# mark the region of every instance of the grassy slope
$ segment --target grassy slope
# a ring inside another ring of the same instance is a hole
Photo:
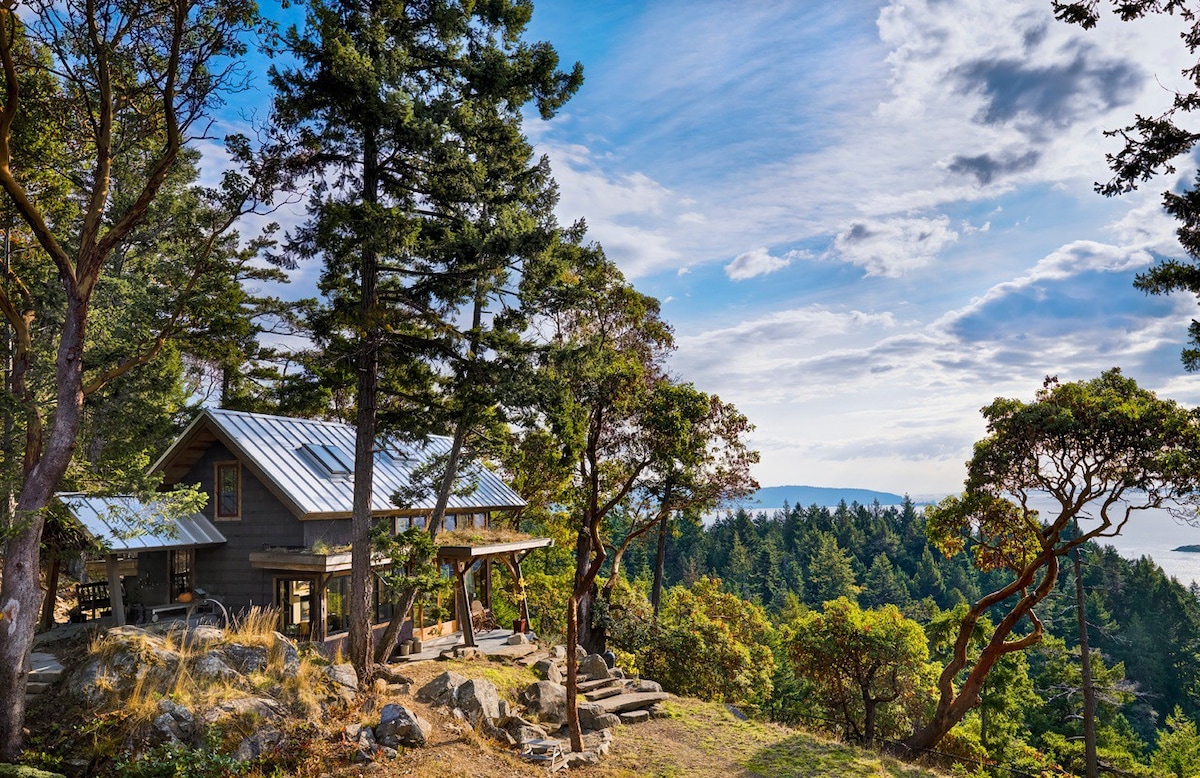
[[[599,766],[560,773],[581,778],[701,777],[749,776],[854,778],[860,776],[894,776],[898,778],[935,778],[939,774],[799,731],[767,723],[738,720],[723,705],[676,697],[666,705],[671,717],[617,728],[613,749]],[[377,766],[374,775],[403,775],[445,778],[452,776],[545,776],[543,767],[522,762],[507,750],[459,727],[452,719],[407,697],[397,700],[412,707],[435,724],[431,746],[411,752],[390,764]],[[428,662],[403,668],[420,685],[448,669],[469,677],[486,677],[498,685],[504,695],[512,700],[512,692],[533,680],[529,671],[489,662]]]

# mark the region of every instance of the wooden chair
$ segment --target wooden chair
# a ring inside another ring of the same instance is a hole
[[[473,600],[471,606],[471,618],[475,633],[488,632],[496,629],[497,625],[494,616],[490,610],[485,608],[480,600]]]

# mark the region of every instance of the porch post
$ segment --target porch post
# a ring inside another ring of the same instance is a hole
[[[106,554],[106,566],[111,608],[116,626],[121,627],[126,625],[123,600],[121,589],[119,564],[117,554]]]
[[[521,618],[525,620],[527,627],[530,625],[530,618],[527,597],[524,587],[520,561],[524,555],[517,552],[513,552],[510,566],[513,573],[514,580],[514,584],[521,595],[519,609]]]
[[[474,627],[471,613],[470,602],[465,583],[465,575],[467,567],[463,562],[455,559],[454,566],[457,581],[456,586],[460,612],[458,621],[463,633],[464,644],[469,647],[476,646],[474,635]]]
[[[314,642],[320,642],[324,640],[327,634],[327,615],[326,586],[332,577],[332,573],[318,574],[317,581],[317,591],[313,602],[312,625],[310,632],[310,640]]]

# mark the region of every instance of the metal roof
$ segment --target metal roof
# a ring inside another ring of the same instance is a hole
[[[159,471],[170,461],[176,448],[182,447],[192,431],[210,423],[247,463],[269,481],[299,509],[302,518],[319,516],[338,517],[351,515],[353,496],[353,476],[342,463],[354,461],[356,427],[344,423],[275,416],[219,409],[205,409],[153,468]],[[431,435],[422,445],[407,444],[393,438],[381,438],[377,441],[373,477],[372,512],[393,514],[399,511],[391,496],[410,483],[414,468],[451,448],[451,438]],[[525,502],[494,473],[483,467],[474,474],[474,489],[467,495],[450,495],[447,512],[524,507]],[[410,508],[417,511],[432,511],[435,499],[432,495]]]
[[[152,503],[147,504],[129,496],[88,496],[76,493],[63,493],[56,496],[93,537],[113,553],[155,551],[221,544],[227,540],[200,512],[172,519],[168,518]]]

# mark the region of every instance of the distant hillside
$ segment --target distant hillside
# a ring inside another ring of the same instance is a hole
[[[815,504],[822,506],[836,506],[842,499],[848,504],[855,502],[865,505],[871,505],[876,500],[882,505],[900,505],[904,499],[902,495],[865,489],[819,487],[791,485],[787,486],[765,487],[760,489],[743,503],[748,508],[781,508],[785,501],[792,506],[799,505],[805,507]]]

